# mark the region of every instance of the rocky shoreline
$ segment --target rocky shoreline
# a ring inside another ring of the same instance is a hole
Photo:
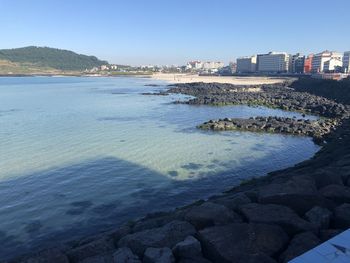
[[[277,133],[306,136],[312,137],[316,143],[321,143],[324,136],[335,130],[338,124],[338,120],[334,119],[323,119],[312,121],[310,120],[280,117],[263,117],[259,116],[257,117],[252,117],[248,119],[234,118],[227,118],[216,120],[210,120],[198,126],[198,128],[205,130],[223,131],[226,130],[249,131],[254,132]]]
[[[197,97],[186,103],[195,104],[212,104],[216,105],[233,104],[267,105],[284,109],[311,112],[331,119],[325,128],[318,121],[314,133],[321,136],[326,142],[319,152],[311,159],[287,169],[271,173],[264,177],[251,180],[224,193],[169,212],[151,214],[135,222],[130,222],[113,230],[57,248],[48,249],[10,262],[139,262],[223,263],[227,262],[242,263],[267,263],[286,262],[350,227],[350,139],[349,100],[334,100],[333,94],[324,99],[322,92],[312,85],[306,87],[300,84],[309,93],[294,91],[287,87],[290,83],[282,85],[264,85],[257,87],[262,91],[252,92],[233,85],[217,84],[196,84],[173,86],[168,92],[182,93]],[[243,120],[243,126],[250,122],[257,123],[256,129],[265,129],[267,123],[277,122],[276,127],[287,122],[294,125],[299,125],[297,120],[258,117],[254,119]],[[238,126],[238,119],[226,119],[220,120],[232,126]],[[301,121],[300,125],[312,130],[316,123]],[[323,128],[329,132],[320,133]],[[335,87],[332,94],[339,91]],[[304,135],[313,136],[308,131]],[[346,84],[348,89],[350,92],[350,84]]]
[[[296,91],[289,87],[293,83],[287,82],[277,84],[248,86],[236,86],[228,84],[208,83],[201,83],[179,84],[170,88],[166,93],[180,93],[196,97],[186,102],[180,101],[178,103],[194,104],[199,105],[216,105],[220,106],[227,105],[236,105],[265,106],[290,111],[309,113],[315,114],[329,118],[342,118],[349,115],[350,107],[341,103],[338,103],[330,99],[305,92]]]

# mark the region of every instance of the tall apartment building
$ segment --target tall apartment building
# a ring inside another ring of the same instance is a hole
[[[303,56],[298,53],[295,55],[290,56],[290,60],[289,71],[292,73],[304,73],[304,70],[305,56]]]
[[[314,73],[321,73],[325,72],[325,71],[324,67],[326,62],[332,59],[338,60],[342,60],[342,54],[337,52],[329,51],[324,51],[320,53],[314,55],[312,62],[312,67],[311,72]]]
[[[311,73],[312,67],[313,54],[308,55],[305,59],[304,64],[304,73]]]
[[[257,70],[260,72],[283,73],[288,72],[289,70],[289,56],[287,53],[283,52],[269,52],[271,53],[257,55]]]
[[[248,57],[244,57],[238,58],[236,62],[237,66],[237,67],[236,71],[240,73],[249,73],[254,72],[256,71],[256,67],[257,57],[255,56],[252,56]]]
[[[348,52],[344,52],[343,61],[343,72],[346,73],[350,73],[350,51],[346,51]]]

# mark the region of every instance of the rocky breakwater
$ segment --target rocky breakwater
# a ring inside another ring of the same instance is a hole
[[[146,263],[155,262],[208,263],[285,263],[350,227],[350,120],[343,114],[337,128],[323,137],[327,142],[313,158],[287,169],[271,173],[267,176],[248,181],[224,193],[169,212],[158,212],[104,233],[55,248],[47,249],[10,262],[113,262]],[[343,101],[344,104],[350,104],[350,101]],[[335,114],[338,110],[328,112]],[[269,122],[264,119],[261,123]],[[258,122],[255,118],[251,122]],[[226,119],[228,123],[233,120]]]
[[[285,83],[264,85],[240,86],[228,84],[212,83],[200,83],[178,84],[169,88],[168,93],[180,93],[196,97],[187,101],[179,101],[178,103],[194,104],[199,105],[216,105],[220,106],[227,105],[239,105],[264,106],[281,109],[289,111],[294,111],[315,114],[329,118],[341,118],[345,115],[349,115],[350,110],[349,106],[334,101],[321,96],[314,95],[306,92],[298,92],[288,86],[292,83],[286,82]]]
[[[323,137],[336,129],[338,122],[336,119],[322,119],[313,121],[311,120],[300,119],[280,117],[273,117],[252,117],[248,119],[234,118],[227,118],[215,120],[211,120],[198,126],[199,129],[220,131],[229,130],[246,131],[257,132],[280,133],[284,134],[299,135],[313,137],[316,142],[321,142]]]

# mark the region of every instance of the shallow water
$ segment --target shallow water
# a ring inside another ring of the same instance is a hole
[[[235,106],[219,107],[172,104],[172,101],[187,98],[179,95],[161,96],[142,96],[140,92],[150,92],[166,88],[164,83],[149,79],[135,78],[81,78],[77,77],[65,78],[34,77],[30,78],[0,78],[0,245],[0,259],[39,245],[54,245],[59,242],[98,232],[153,211],[170,209],[222,191],[254,176],[261,176],[271,171],[287,167],[309,158],[319,149],[310,138],[278,135],[234,132],[212,132],[196,130],[195,126],[210,119],[226,117],[247,117],[260,115],[293,116],[301,118],[300,114],[259,107]],[[159,87],[143,86],[158,83]]]

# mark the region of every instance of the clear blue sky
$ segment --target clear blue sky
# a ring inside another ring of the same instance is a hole
[[[182,64],[191,59],[232,61],[239,56],[272,51],[300,52],[306,54],[312,52],[319,52],[325,49],[342,51],[350,50],[350,0],[244,0],[240,1],[226,0],[93,0],[0,0],[0,48],[11,48],[32,45],[53,47],[67,49],[80,53],[95,55],[112,63],[135,64]]]

